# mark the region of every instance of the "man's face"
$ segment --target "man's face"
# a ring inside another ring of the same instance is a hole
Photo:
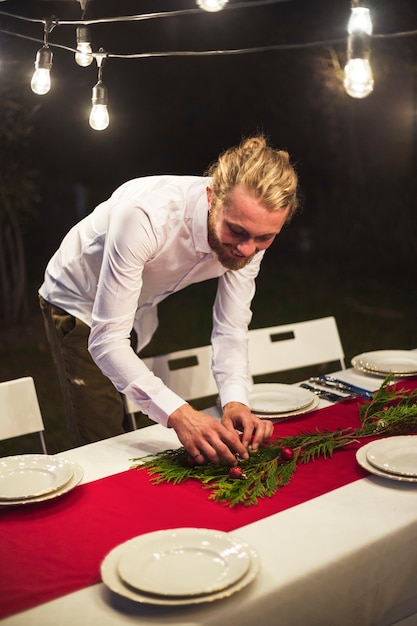
[[[287,220],[289,209],[271,211],[267,210],[262,203],[241,187],[236,187],[232,192],[226,204],[215,204],[211,189],[207,189],[209,203],[208,228],[208,239],[210,247],[214,250],[223,266],[231,270],[239,270],[249,263],[258,251],[268,249]]]

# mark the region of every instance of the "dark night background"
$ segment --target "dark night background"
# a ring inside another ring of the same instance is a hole
[[[2,54],[20,59],[20,83],[16,77],[16,87],[33,104],[39,104],[30,141],[32,166],[40,171],[40,199],[37,218],[31,225],[28,249],[36,268],[45,264],[69,226],[128,178],[158,173],[201,174],[218,153],[250,133],[265,132],[275,147],[287,149],[299,171],[304,210],[281,239],[281,247],[292,253],[312,254],[327,262],[342,262],[343,266],[363,265],[364,246],[372,246],[372,267],[387,272],[392,264],[406,271],[415,256],[415,183],[417,94],[416,62],[417,36],[373,40],[371,60],[375,79],[374,93],[362,101],[347,97],[340,82],[346,55],[346,26],[351,6],[347,0],[291,0],[270,5],[209,13],[201,11],[188,15],[118,24],[91,25],[93,48],[121,54],[158,51],[222,49],[340,40],[337,44],[227,56],[132,59],[108,59],[104,66],[103,80],[109,91],[110,127],[102,132],[93,131],[88,124],[91,90],[97,79],[97,66],[78,68],[70,52],[55,48],[51,91],[45,96],[32,95],[29,84],[38,43],[0,34]],[[375,34],[417,29],[417,4],[412,0],[370,0]],[[124,1],[89,0],[86,19],[196,8],[194,0]],[[0,10],[37,19],[54,15],[61,20],[80,20],[82,9],[76,0],[26,2],[13,0],[0,2]],[[0,27],[42,39],[43,26],[0,16]],[[75,47],[75,26],[57,26],[48,41]],[[7,63],[1,70],[7,74]]]

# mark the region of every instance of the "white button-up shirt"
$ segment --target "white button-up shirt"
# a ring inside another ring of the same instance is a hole
[[[206,187],[210,185],[210,179],[203,177],[181,176],[154,176],[132,180],[119,187],[108,200],[102,203],[89,215],[71,229],[48,264],[40,293],[46,300],[80,319],[91,327],[89,350],[96,363],[119,391],[129,396],[153,420],[167,425],[168,416],[185,402],[151,372],[130,346],[130,334],[133,326],[138,334],[138,351],[149,342],[158,325],[157,306],[163,299],[191,284],[218,277],[218,287],[213,310],[212,344],[213,348],[213,371],[223,406],[230,401],[239,401],[247,404],[250,385],[247,363],[247,328],[251,318],[250,304],[255,292],[255,283],[263,253],[258,253],[246,267],[237,271],[226,270],[208,244]]]

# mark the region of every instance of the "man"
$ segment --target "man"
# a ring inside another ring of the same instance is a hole
[[[250,379],[247,366],[247,331],[251,316],[250,306],[255,290],[255,281],[264,252],[297,208],[297,178],[286,152],[274,151],[261,136],[250,138],[228,150],[211,166],[206,177],[152,176],[129,181],[116,190],[111,197],[70,230],[49,263],[39,293],[46,329],[64,396],[66,416],[74,444],[79,445],[121,433],[124,414],[120,392],[129,396],[152,420],[175,429],[180,441],[197,463],[218,462],[236,463],[236,455],[247,459],[249,442],[254,449],[272,434],[272,424],[253,415],[249,408]],[[218,276],[218,288],[213,309],[213,369],[223,410],[221,422],[193,408],[170,389],[146,367],[131,346],[132,329],[136,332],[138,352],[149,342],[157,326],[157,304],[170,295],[189,285]]]

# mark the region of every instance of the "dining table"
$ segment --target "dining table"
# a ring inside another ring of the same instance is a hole
[[[147,470],[132,467],[133,460],[181,446],[174,430],[157,424],[58,453],[59,457],[76,463],[83,469],[79,484],[59,497],[18,506],[0,506],[0,622],[6,626],[103,626],[144,625],[219,626],[226,624],[276,626],[417,626],[417,481],[391,480],[370,472],[357,463],[356,452],[367,441],[359,441],[335,451],[333,455],[300,464],[288,485],[250,506],[232,506],[212,500],[206,487],[192,478],[181,484],[155,483]],[[259,569],[249,584],[232,592],[189,602],[141,602],[117,593],[103,582],[101,567],[106,556],[119,545],[134,538],[161,531],[196,528],[219,531],[244,542],[257,556]],[[315,410],[274,422],[274,434],[281,437],[296,433],[359,426],[359,408],[366,400],[356,397],[335,403],[321,398]],[[373,392],[379,388],[383,379],[349,368],[330,373],[337,378]],[[417,377],[406,377],[394,383],[411,390],[417,388]],[[211,406],[205,412],[219,419],[218,407]]]

